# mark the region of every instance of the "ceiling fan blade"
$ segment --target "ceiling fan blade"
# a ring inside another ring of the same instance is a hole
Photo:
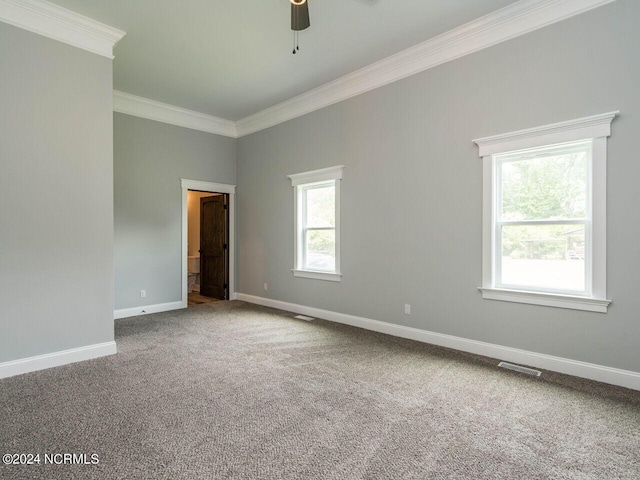
[[[294,31],[300,31],[305,29],[309,27],[310,23],[308,5],[308,1],[307,1],[300,5],[291,4],[291,29]]]

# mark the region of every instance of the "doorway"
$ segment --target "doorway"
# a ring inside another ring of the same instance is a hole
[[[182,288],[183,292],[182,297],[183,308],[193,305],[213,301],[235,299],[234,280],[234,211],[235,185],[220,184],[181,179],[183,195],[183,232],[182,251],[183,261]]]

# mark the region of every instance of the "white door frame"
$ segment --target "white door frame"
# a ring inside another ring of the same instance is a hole
[[[236,300],[235,281],[235,199],[236,185],[215,183],[181,178],[182,198],[182,307],[187,309],[188,301],[188,276],[187,272],[188,264],[188,212],[187,208],[188,198],[188,190],[228,194],[229,198],[229,292],[228,298],[231,300]]]

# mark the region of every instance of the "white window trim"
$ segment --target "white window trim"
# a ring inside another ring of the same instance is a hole
[[[340,282],[342,277],[340,263],[340,185],[344,169],[344,165],[336,166],[312,171],[289,175],[294,191],[294,267],[292,270],[294,276],[298,277],[336,282]],[[335,251],[336,257],[335,272],[328,272],[309,270],[299,268],[302,264],[301,237],[301,231],[303,223],[302,217],[303,213],[299,207],[301,199],[302,190],[297,187],[317,183],[326,182],[331,180],[335,180]]]
[[[479,146],[479,154],[483,159],[483,246],[482,285],[479,289],[485,299],[505,301],[606,313],[611,300],[606,299],[606,180],[607,138],[611,133],[611,123],[619,111],[609,113],[473,140]],[[493,256],[495,248],[495,183],[493,155],[527,149],[577,141],[581,140],[593,140],[592,161],[592,278],[592,296],[565,295],[496,288]]]

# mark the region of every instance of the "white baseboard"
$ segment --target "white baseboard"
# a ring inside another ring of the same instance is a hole
[[[0,378],[4,378],[49,368],[92,359],[115,354],[117,353],[117,349],[115,341],[102,343],[56,352],[26,358],[2,363],[0,363]]]
[[[178,301],[177,302],[173,302],[129,308],[124,309],[114,310],[114,319],[119,319],[142,315],[162,312],[187,308],[186,302]]]
[[[529,366],[535,367],[624,387],[640,391],[640,373],[626,370],[619,369],[503,346],[389,323],[351,315],[240,293],[236,293],[238,300],[302,314],[390,335],[445,347]]]

